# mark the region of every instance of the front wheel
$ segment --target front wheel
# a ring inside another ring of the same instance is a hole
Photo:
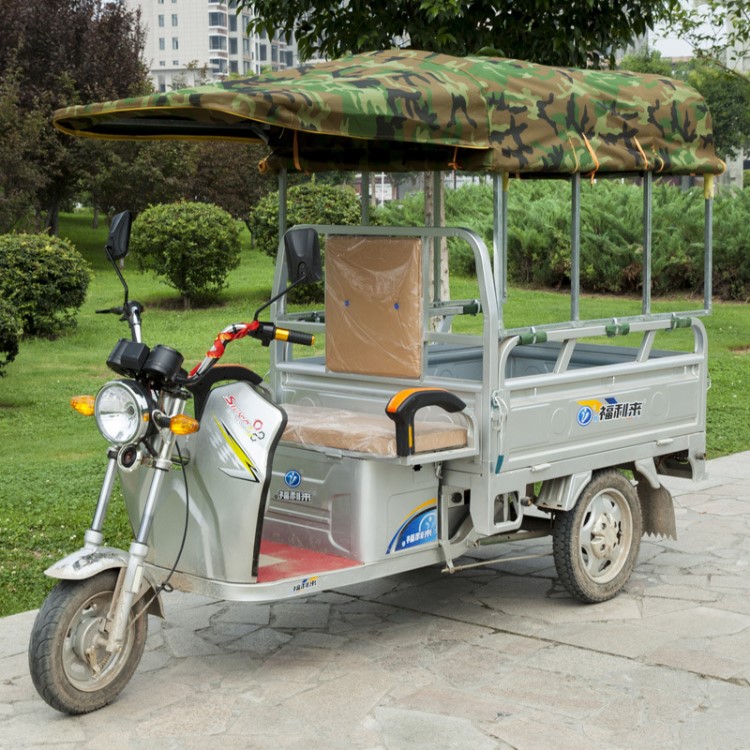
[[[629,579],[638,555],[642,533],[642,517],[639,499],[635,488],[623,475],[613,469],[595,474],[580,495],[575,505],[570,511],[557,514],[554,521],[553,542],[554,559],[559,578],[565,587],[573,596],[586,603],[600,602],[613,598]]]
[[[121,651],[111,654],[105,650],[104,627],[117,582],[118,570],[109,570],[82,581],[60,581],[50,593],[39,611],[32,630],[29,648],[29,663],[32,679],[39,694],[53,708],[69,714],[82,714],[101,708],[117,696],[132,676],[143,654],[147,632],[147,617],[145,613],[136,618],[132,612],[125,640]]]

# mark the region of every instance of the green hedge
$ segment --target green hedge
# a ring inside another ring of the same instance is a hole
[[[90,268],[79,252],[67,240],[43,234],[8,234],[0,236],[0,297],[9,304],[17,323],[21,325],[24,335],[32,335],[53,337],[74,326],[77,313],[84,301],[90,278]]]
[[[150,270],[179,292],[186,307],[195,302],[216,297],[221,289],[225,287],[229,271],[239,266],[241,245],[240,237],[236,222],[229,213],[217,206],[205,203],[180,202],[151,206],[139,215],[132,226],[131,249],[137,264],[143,270]]]
[[[591,293],[641,293],[643,228],[643,195],[641,186],[614,180],[600,180],[593,184],[585,180],[581,191],[581,288]],[[508,205],[509,228],[508,249],[510,278],[517,283],[556,288],[569,286],[571,266],[570,239],[570,185],[563,181],[511,180]],[[671,184],[653,186],[652,276],[653,294],[698,293],[703,286],[704,199],[701,188],[683,190]],[[720,192],[714,203],[714,293],[717,298],[732,300],[750,300],[750,190]],[[446,225],[465,226],[477,232],[491,249],[492,237],[492,189],[489,183],[445,191]],[[383,224],[424,225],[423,195],[419,193],[385,206],[382,212]],[[460,274],[473,273],[475,266],[470,252],[463,243],[451,240],[451,272]]]

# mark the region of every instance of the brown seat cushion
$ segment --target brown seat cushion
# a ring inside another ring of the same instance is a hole
[[[288,423],[281,440],[311,447],[325,447],[390,457],[396,457],[395,425],[387,415],[371,415],[347,410],[291,404],[283,404],[288,416]],[[465,427],[448,422],[416,420],[415,425],[415,452],[421,453],[465,447],[467,443],[467,431]]]

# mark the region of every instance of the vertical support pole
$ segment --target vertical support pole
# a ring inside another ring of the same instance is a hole
[[[643,315],[649,315],[651,311],[652,267],[652,196],[653,176],[651,172],[645,172],[643,179],[643,286],[642,311]]]
[[[442,300],[441,289],[441,237],[435,236],[433,239],[433,297],[436,303]],[[433,227],[440,227],[441,207],[443,196],[442,173],[436,170],[432,173],[433,181]]]
[[[711,311],[712,307],[712,241],[713,231],[712,227],[713,209],[713,203],[715,184],[715,180],[714,175],[704,175],[704,184],[705,213],[704,226],[704,309],[707,313]]]
[[[501,251],[502,263],[502,302],[505,303],[508,299],[508,202],[510,178],[508,173],[504,172],[502,176],[502,192],[501,215],[502,237]]]
[[[571,321],[579,321],[580,317],[580,223],[581,177],[580,173],[574,173],[571,179]]]
[[[282,239],[287,229],[287,191],[288,177],[286,169],[279,171],[278,176],[279,208],[278,220],[279,226],[279,246],[281,246]]]
[[[365,226],[369,225],[370,221],[370,175],[369,170],[363,170],[361,174],[361,210],[362,224]]]

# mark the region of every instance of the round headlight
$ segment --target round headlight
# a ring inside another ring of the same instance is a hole
[[[111,443],[119,445],[138,442],[144,437],[149,427],[150,411],[150,398],[147,390],[135,381],[111,381],[103,386],[96,397],[95,406],[95,416],[98,428],[104,437]]]

